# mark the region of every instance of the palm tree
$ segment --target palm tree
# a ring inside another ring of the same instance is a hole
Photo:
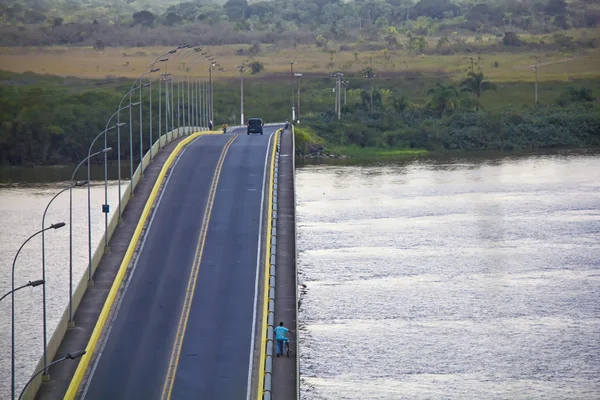
[[[432,109],[436,110],[440,115],[444,115],[448,110],[452,110],[459,107],[460,103],[459,98],[459,94],[457,90],[454,86],[447,86],[438,83],[435,88],[428,89],[428,95],[432,96],[429,105]]]
[[[461,92],[471,92],[472,96],[476,103],[476,109],[479,110],[480,104],[480,100],[482,93],[486,91],[491,90],[497,91],[497,86],[493,83],[485,79],[483,72],[474,73],[472,71],[468,73],[468,77],[462,81],[460,85],[461,89]]]

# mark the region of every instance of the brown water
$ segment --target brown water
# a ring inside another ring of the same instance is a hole
[[[600,399],[600,155],[571,154],[469,159],[423,160],[396,162],[376,161],[366,165],[311,165],[300,168],[297,173],[299,282],[307,285],[300,309],[300,366],[302,399]]]
[[[501,156],[393,161],[344,160],[336,165],[302,166],[297,174],[300,281],[308,286],[300,307],[302,399],[423,399],[427,398],[596,399],[600,390],[600,169],[600,155],[569,153],[557,155],[507,157]],[[0,296],[10,289],[10,272],[14,254],[22,242],[40,227],[42,211],[61,183],[0,185],[0,290]],[[16,294],[17,395],[32,372],[42,353],[41,287],[24,289]],[[68,302],[68,226],[46,234],[48,338]],[[74,282],[87,272],[87,191],[74,190]],[[10,296],[0,303],[0,399],[10,397]],[[38,236],[25,247],[17,262],[16,284],[41,278],[41,241]],[[69,179],[72,167],[37,170],[0,170],[3,182],[41,182]],[[103,216],[99,209],[104,200],[104,186],[92,187],[93,249],[103,232]],[[54,201],[46,222],[68,221],[68,191]],[[111,211],[116,209],[118,195],[114,181],[108,186]],[[96,168],[93,176],[100,179],[104,170]]]

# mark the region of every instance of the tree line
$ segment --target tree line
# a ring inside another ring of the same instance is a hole
[[[325,141],[325,146],[352,146],[365,148],[402,149],[426,149],[432,151],[474,151],[493,150],[498,151],[527,150],[546,148],[587,147],[600,147],[600,107],[588,89],[569,87],[564,90],[555,104],[540,106],[527,105],[488,109],[481,108],[468,97],[462,96],[459,89],[452,85],[439,84],[430,89],[427,104],[415,105],[403,97],[392,97],[383,102],[380,90],[375,96],[376,109],[370,112],[367,96],[363,96],[359,102],[343,108],[341,121],[332,111],[304,115],[300,126],[308,128]],[[300,150],[300,154],[320,149],[324,145],[318,140],[313,147],[309,142]],[[472,82],[461,88],[472,95]]]
[[[492,34],[501,37],[506,32],[548,33],[571,28],[596,27],[600,24],[600,13],[595,0],[529,0],[418,0],[359,0],[348,2],[337,0],[273,0],[250,2],[246,0],[228,0],[222,4],[202,0],[176,3],[166,2],[161,6],[144,8],[145,2],[139,3],[139,9],[134,9],[131,2],[125,2],[121,9],[114,9],[114,5],[106,0],[88,0],[80,3],[52,0],[41,2],[37,0],[9,0],[0,4],[1,32],[0,45],[47,45],[56,44],[95,45],[98,41],[107,46],[123,46],[174,45],[189,41],[200,44],[263,43],[286,42],[290,44],[313,43],[318,35],[337,42],[376,41],[385,38],[394,29],[420,36],[463,34],[476,35]]]

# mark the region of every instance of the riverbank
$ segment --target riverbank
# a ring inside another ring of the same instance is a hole
[[[309,155],[303,155],[297,156],[297,167],[313,165],[343,165],[364,166],[379,165],[383,163],[401,164],[403,165],[415,162],[432,162],[438,164],[456,163],[456,162],[468,164],[479,163],[495,163],[507,160],[515,160],[524,158],[553,156],[563,158],[574,156],[597,157],[600,153],[600,146],[595,147],[581,148],[574,147],[556,148],[529,149],[470,151],[455,150],[447,151],[432,151],[412,152],[401,149],[387,151],[379,149],[363,149],[352,156],[339,153],[334,153],[328,148],[321,156]],[[340,151],[347,150],[341,147]]]
[[[499,151],[537,151],[542,149],[594,148],[600,146],[600,104],[590,95],[585,98],[576,99],[564,105],[510,108],[499,110],[483,110],[459,109],[446,112],[440,115],[430,107],[412,107],[400,110],[381,112],[368,112],[357,107],[341,119],[325,113],[304,117],[303,126],[296,128],[297,156],[305,158],[348,156],[353,157],[409,157],[425,155],[429,153]]]

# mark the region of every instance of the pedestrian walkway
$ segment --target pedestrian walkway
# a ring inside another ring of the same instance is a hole
[[[290,349],[292,353],[289,359],[285,357],[274,358],[273,365],[272,399],[279,400],[288,400],[297,399],[297,329],[296,278],[295,239],[294,172],[292,135],[291,131],[287,130],[283,133],[281,140],[278,185],[278,205],[276,271],[275,322],[277,326],[281,320],[287,328],[293,331],[294,335],[290,335]]]

